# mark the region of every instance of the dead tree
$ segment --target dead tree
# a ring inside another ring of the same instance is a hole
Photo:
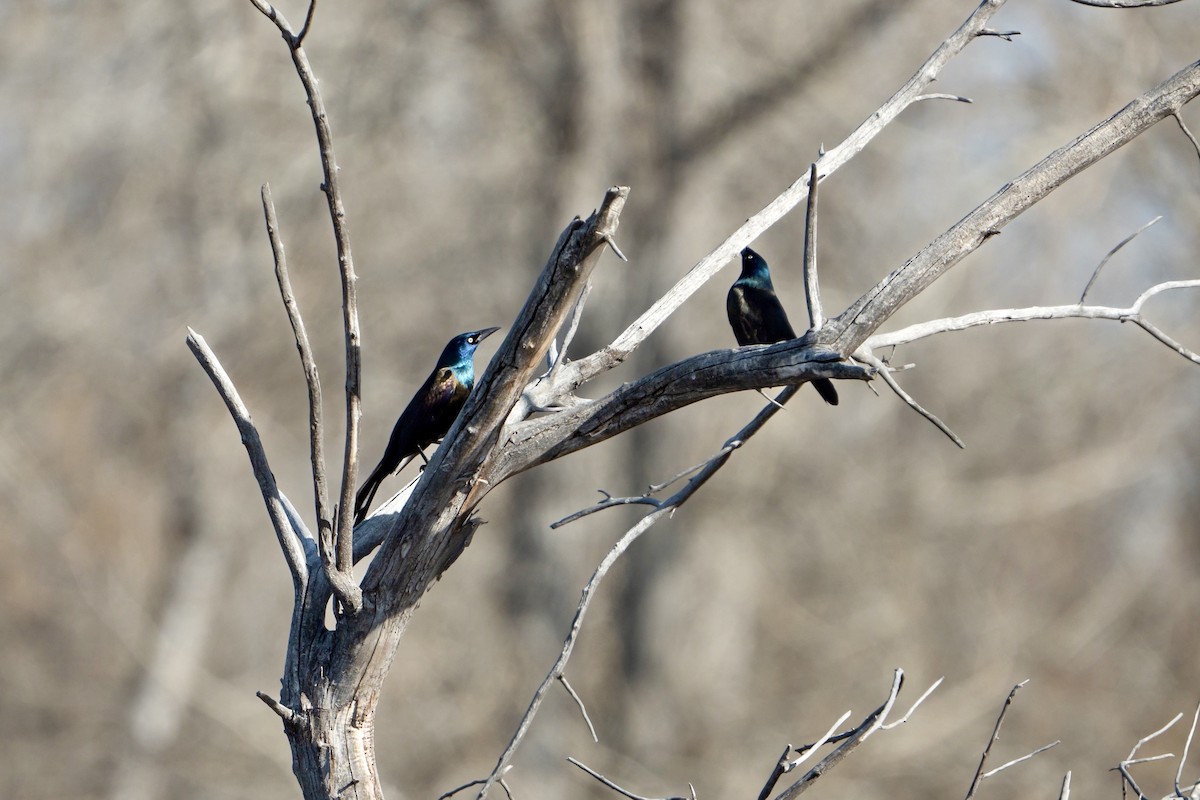
[[[510,745],[477,793],[481,797],[502,778],[548,686],[561,678],[593,590],[615,558],[645,530],[688,500],[804,383],[816,378],[885,382],[909,405],[957,441],[953,433],[900,388],[883,356],[886,348],[938,333],[984,324],[1075,317],[1132,322],[1194,364],[1200,357],[1155,326],[1143,313],[1144,301],[1162,291],[1200,287],[1200,279],[1154,285],[1124,308],[1085,305],[986,310],[891,331],[880,330],[896,311],[1057,187],[1169,116],[1188,132],[1178,112],[1200,92],[1200,62],[1192,63],[1058,149],[1009,182],[836,315],[828,316],[821,305],[816,266],[816,189],[911,105],[924,100],[967,100],[926,91],[945,63],[982,36],[1009,39],[1017,32],[993,30],[987,24],[1005,0],[985,0],[897,92],[840,144],[824,153],[786,190],[732,233],[607,346],[573,361],[564,357],[584,308],[591,274],[609,250],[622,258],[616,235],[628,188],[609,188],[595,213],[567,224],[496,355],[488,365],[456,423],[419,477],[355,530],[351,518],[357,477],[360,353],[354,265],[329,122],[303,43],[314,22],[316,2],[312,0],[298,30],[265,0],[250,0],[281,32],[312,108],[341,275],[346,364],[345,439],[336,503],[329,498],[318,369],[290,286],[285,255],[268,187],[262,198],[280,291],[292,323],[309,391],[311,455],[317,531],[312,533],[276,482],[248,410],[203,337],[191,331],[187,342],[234,416],[293,581],[294,603],[280,697],[259,696],[282,719],[292,750],[294,771],[306,798],[382,797],[375,761],[374,715],[381,688],[421,597],[465,550],[480,522],[477,512],[487,495],[508,478],[628,431],[654,418],[723,393],[787,387],[714,456],[639,497],[607,498],[574,517],[617,505],[644,504],[651,509],[618,543],[588,585],[563,648]],[[810,328],[794,341],[696,354],[633,380],[595,400],[579,397],[577,390],[625,361],[673,312],[759,235],[806,199],[808,212],[805,282]],[[846,742],[779,797],[793,797],[882,724],[899,690],[899,673],[886,704],[842,739]],[[763,793],[765,798],[793,760],[789,747]],[[353,578],[353,565],[371,553],[375,556],[360,583]],[[332,603],[335,624],[325,624]]]

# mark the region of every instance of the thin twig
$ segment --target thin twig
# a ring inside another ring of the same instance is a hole
[[[993,745],[998,738],[1003,720],[1018,691],[1029,682],[1029,678],[1013,686],[1006,699],[997,718],[992,734],[982,754],[981,759],[966,796],[966,800],[970,800],[974,794],[983,776],[984,767]]]
[[[1141,307],[1151,297],[1168,290],[1200,288],[1200,280],[1165,281],[1144,291],[1130,307],[1124,308],[1086,305],[1039,306],[1016,309],[997,309],[975,312],[958,317],[940,319],[911,325],[898,330],[870,336],[863,346],[868,351],[905,344],[937,334],[966,330],[974,327],[1015,322],[1076,318],[1131,322],[1145,330],[1162,343],[1193,363],[1200,364],[1200,354],[1182,345],[1142,318]]]
[[[847,739],[835,750],[810,769],[807,773],[777,796],[775,800],[793,800],[814,784],[822,775],[826,774],[836,766],[882,726],[893,706],[903,684],[903,670],[897,668],[894,672],[892,685],[887,701],[865,718],[859,726],[846,734],[830,738],[831,742],[843,737]]]
[[[891,730],[907,722],[911,716],[920,705],[941,685],[944,680],[944,676],[938,678],[912,705],[904,715],[899,719],[882,726],[882,730]]]
[[[1085,6],[1114,9],[1126,9],[1156,7],[1168,5],[1181,1],[1179,0],[1073,0],[1071,1]]]
[[[235,422],[248,455],[271,521],[299,596],[308,580],[308,570],[301,537],[291,528],[278,488],[259,435],[250,415],[235,386],[202,336],[188,327],[187,345],[213,383]]]
[[[760,411],[753,419],[726,442],[721,451],[722,455],[712,459],[675,494],[641,519],[622,536],[597,567],[583,591],[570,628],[556,661],[537,689],[509,744],[499,758],[491,776],[487,779],[477,796],[477,800],[482,800],[508,764],[527,733],[550,685],[563,671],[572,653],[585,615],[597,588],[613,564],[637,538],[665,516],[669,516],[705,484],[728,460],[735,448],[729,446],[735,442],[745,442],[761,429],[780,408],[770,405]],[[797,385],[784,388],[776,398],[780,404],[785,403],[798,391]]]
[[[787,770],[788,758],[793,746],[789,743],[777,760],[772,772],[761,790],[757,800],[767,800],[778,781]]]
[[[1129,772],[1124,762],[1114,769],[1119,772],[1124,781],[1136,794],[1138,800],[1151,800],[1142,791],[1140,787]],[[1124,787],[1122,793],[1124,797]]]
[[[1083,304],[1089,291],[1104,267],[1112,257],[1116,253],[1144,231],[1162,219],[1161,214],[1150,221],[1122,240],[1107,253],[1099,263],[1085,287],[1079,299],[1079,305]]]
[[[1178,796],[1183,797],[1180,783],[1185,765],[1197,727],[1197,723],[1200,718],[1200,705],[1198,705],[1193,720],[1178,767],[1174,782],[1175,791]]]
[[[986,779],[1010,767],[1022,762],[1030,759],[1039,754],[1056,746],[1061,743],[1061,740],[1057,740],[1049,744],[1043,746],[1021,757],[1012,760],[981,775],[980,779]]]
[[[727,264],[745,247],[807,197],[809,180],[807,175],[799,178],[763,209],[751,217],[714,250],[698,262],[662,297],[633,322],[607,347],[573,363],[574,369],[563,378],[576,386],[623,361],[690,297]],[[839,145],[823,153],[817,162],[819,174],[827,178],[859,153],[909,106],[937,76],[945,65],[975,39],[987,22],[1004,4],[1005,0],[984,0],[958,28],[942,42],[906,83],[864,121]]]
[[[1173,753],[1164,753],[1155,756],[1145,757],[1130,760],[1123,762],[1126,766],[1136,765],[1140,764],[1176,758]]]
[[[552,360],[550,372],[556,370],[566,358],[567,351],[575,336],[578,329],[586,302],[592,288],[592,282],[590,277],[584,285],[571,313],[567,329],[564,334],[561,348],[556,356]]]
[[[988,28],[983,28],[975,35],[982,37],[984,36],[1000,38],[1011,43],[1014,37],[1022,33],[1017,30],[1000,31]]]
[[[595,743],[599,742],[598,736],[584,704],[582,700],[563,674],[559,674],[557,677],[560,683],[576,703]]]
[[[550,524],[548,528],[557,529],[581,518],[609,508],[624,505],[648,505],[657,509],[662,507],[662,502],[649,496],[623,497],[615,497],[603,489],[598,490],[605,498],[594,505],[577,511],[565,517]]]
[[[609,788],[632,800],[687,800],[687,798],[675,796],[659,799],[650,798],[635,794],[621,787],[614,782],[588,767],[573,757],[568,757],[567,761],[579,768]]]
[[[279,229],[278,222],[269,184],[265,182],[260,189],[266,227],[274,261],[276,278],[283,303],[292,328],[307,386],[309,410],[309,440],[319,547],[323,563],[327,569],[334,567],[334,545],[332,531],[332,515],[328,506],[328,494],[323,444],[322,394],[319,374],[304,322],[290,282],[285,249]]]
[[[296,713],[291,709],[284,706],[273,697],[261,691],[256,691],[256,696],[274,712],[279,716],[286,725],[291,726],[296,724],[298,720]]]
[[[801,750],[797,758],[790,760],[787,764],[785,772],[790,772],[806,761],[819,749],[829,742],[847,738],[844,734],[839,736],[835,739],[835,732],[851,715],[852,711],[848,710],[815,742]]]
[[[1172,727],[1183,717],[1183,713],[1180,712],[1166,724],[1161,728],[1139,740],[1133,747],[1124,762],[1128,763],[1133,761],[1137,752],[1141,747],[1164,733]]]
[[[963,96],[945,93],[930,93],[924,94],[917,97],[914,102],[930,100],[948,100],[972,105],[974,101],[970,98]]]
[[[949,438],[960,448],[965,449],[965,443],[942,420],[922,406],[902,388],[890,373],[890,368],[885,364],[867,348],[863,347],[855,354],[855,358],[863,361],[875,367],[878,374],[895,394],[920,415],[924,417]]]
[[[462,790],[485,783],[485,779],[477,779],[463,784],[440,795],[436,800],[446,800]],[[512,765],[508,765],[503,772],[505,775],[512,769]],[[503,780],[499,781],[503,784]],[[504,788],[508,791],[507,787]]]
[[[293,47],[300,47],[310,28],[312,23],[316,8],[317,0],[310,0],[309,5],[304,24],[301,29],[294,38],[293,43]]]
[[[323,174],[322,190],[326,196],[335,239],[342,290],[343,327],[345,336],[346,390],[345,443],[338,507],[338,519],[334,527],[335,569],[328,570],[331,585],[343,609],[353,614],[361,610],[361,592],[352,579],[353,547],[353,498],[357,480],[357,459],[359,423],[361,415],[360,378],[360,332],[356,296],[356,285],[348,224],[338,181],[338,168],[334,153],[330,126],[317,80],[300,41],[283,15],[267,0],[250,0],[251,4],[275,24],[287,42],[294,67],[305,91],[315,128]],[[310,0],[303,35],[307,33],[315,8],[315,0]]]
[[[1200,143],[1187,126],[1178,112],[1172,114],[1181,130],[1190,141],[1199,158],[1200,156]]]
[[[810,166],[805,226],[804,253],[802,272],[804,280],[806,300],[811,330],[818,332],[825,322],[820,296],[816,258],[818,189],[819,183],[818,178],[817,165],[814,161]]]

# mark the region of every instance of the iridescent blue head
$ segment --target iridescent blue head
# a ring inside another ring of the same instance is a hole
[[[498,326],[462,333],[454,337],[445,347],[438,362],[438,366],[449,368],[454,372],[456,378],[469,387],[473,384],[474,376],[473,356],[480,342],[493,333],[499,330]]]
[[[767,263],[762,257],[750,248],[746,247],[741,251],[742,267],[741,274],[737,282],[745,285],[749,285],[764,289],[773,290],[772,282]]]

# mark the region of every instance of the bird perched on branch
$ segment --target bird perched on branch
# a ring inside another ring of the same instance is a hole
[[[474,381],[474,354],[481,341],[500,328],[491,327],[458,334],[446,345],[433,371],[413,397],[395,424],[382,458],[358,491],[355,504],[355,525],[363,520],[380,485],[385,478],[401,469],[418,454],[425,458],[423,448],[442,439],[452,426],[472,389]]]
[[[741,251],[742,267],[741,275],[731,287],[727,296],[727,312],[730,324],[739,345],[760,344],[771,344],[796,338],[794,331],[775,292],[767,262],[748,246]],[[819,377],[811,382],[827,404],[838,405],[838,395],[832,381]]]

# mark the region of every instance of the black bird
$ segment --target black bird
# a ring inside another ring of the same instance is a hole
[[[355,504],[355,525],[366,517],[370,505],[382,481],[391,474],[398,471],[419,453],[424,457],[423,448],[443,438],[455,421],[474,384],[474,354],[480,342],[500,328],[491,327],[457,335],[445,347],[434,370],[413,397],[395,424],[382,458],[358,491]]]
[[[775,292],[767,263],[759,254],[748,247],[741,251],[742,265],[741,275],[731,287],[727,296],[727,312],[730,324],[739,345],[760,344],[771,344],[796,338],[794,331]],[[828,404],[837,406],[838,395],[832,381],[820,378],[810,382]]]

